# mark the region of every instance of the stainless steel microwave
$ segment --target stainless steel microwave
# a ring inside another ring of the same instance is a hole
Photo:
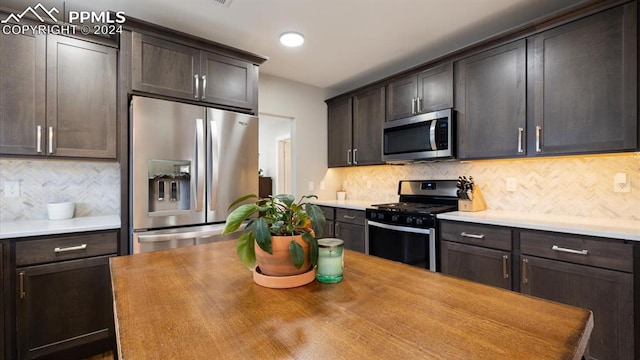
[[[453,134],[455,134],[453,127],[453,116],[454,112],[451,108],[434,112],[426,113],[385,123],[383,130],[383,149],[382,160],[389,163],[400,163],[424,160],[445,159],[451,159],[455,157]]]

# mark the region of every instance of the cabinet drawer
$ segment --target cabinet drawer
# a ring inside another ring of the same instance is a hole
[[[349,223],[360,225],[364,225],[366,220],[365,211],[349,209],[340,208],[336,208],[336,216],[335,220],[338,222]]]
[[[83,258],[101,255],[113,254],[117,253],[118,234],[115,230],[105,232],[96,232],[57,236],[46,237],[29,240],[17,241],[15,246],[16,252],[16,266],[20,266]]]
[[[326,220],[334,220],[335,216],[334,215],[334,210],[335,208],[327,206],[319,206],[319,207],[323,213]]]
[[[485,225],[463,222],[440,221],[441,239],[462,243],[471,244],[486,247],[511,251],[512,250],[511,233],[512,233],[510,228],[489,225]]]
[[[521,231],[520,235],[521,253],[524,254],[559,260],[628,272],[633,272],[633,245],[618,240],[540,231]]]

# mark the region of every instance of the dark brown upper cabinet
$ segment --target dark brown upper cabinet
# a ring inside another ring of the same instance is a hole
[[[6,35],[0,36],[0,68],[2,72],[0,79],[0,139],[0,154],[29,155],[34,155],[38,154],[37,150],[43,147],[37,143],[38,129],[46,129],[46,108],[45,104],[46,80],[46,35],[40,34],[34,35],[26,32],[22,34]]]
[[[116,158],[117,62],[117,49],[84,41],[53,35],[49,35],[47,41],[47,154],[55,156],[98,158]]]
[[[360,91],[352,96],[328,101],[328,166],[332,167],[366,165],[383,164],[382,157],[382,130],[385,114],[385,87],[376,87]]]
[[[334,167],[347,166],[351,165],[352,151],[352,122],[353,114],[352,107],[353,101],[351,97],[347,97],[333,101],[327,102],[328,120],[327,126],[328,130],[328,167]]]
[[[472,159],[595,153],[636,150],[639,144],[637,70],[637,2],[630,2],[550,29],[529,37],[464,58],[455,64],[456,106],[458,121],[458,159]]]
[[[117,52],[115,48],[77,39],[56,35],[24,35],[1,36],[0,56],[3,75],[0,79],[1,87],[12,91],[2,91],[0,97],[0,153],[7,155],[33,155],[67,157],[106,158],[116,158],[116,132],[117,126],[116,103],[117,90],[116,86]]]
[[[132,86],[133,90],[195,101],[199,101],[246,111],[257,114],[258,66],[253,63],[233,58],[144,34],[133,32],[132,37]]]
[[[538,34],[528,39],[528,56],[529,68],[528,91],[529,95],[528,104],[530,115],[528,152],[534,155],[583,153],[631,150],[638,148],[638,77],[637,2],[634,1]]]
[[[428,69],[423,71],[399,78],[389,83],[387,92],[386,109],[386,121],[390,121],[403,118],[417,114],[429,112],[453,107],[453,67],[451,61]]]
[[[519,40],[458,61],[455,65],[456,101],[458,136],[458,157],[462,159],[513,157],[526,155],[526,40]]]

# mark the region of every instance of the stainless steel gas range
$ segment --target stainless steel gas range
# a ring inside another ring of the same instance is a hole
[[[458,210],[457,180],[405,180],[398,183],[399,202],[395,203],[371,205],[366,211],[368,242],[369,254],[404,263],[425,268],[431,271],[438,271],[439,263],[436,214]]]

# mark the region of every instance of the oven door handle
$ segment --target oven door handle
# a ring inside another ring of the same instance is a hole
[[[391,230],[421,234],[430,234],[430,229],[427,229],[410,227],[394,225],[391,225],[368,220],[367,223],[369,226],[373,226],[386,229]]]

